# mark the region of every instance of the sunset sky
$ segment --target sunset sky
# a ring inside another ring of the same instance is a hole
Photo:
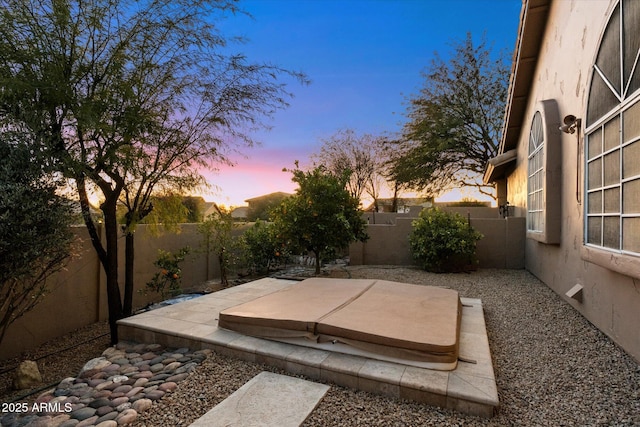
[[[399,132],[405,119],[407,98],[419,92],[423,81],[421,74],[430,63],[436,51],[445,61],[451,50],[451,41],[462,41],[469,31],[477,42],[484,34],[495,50],[507,49],[511,53],[514,49],[521,4],[519,0],[247,0],[240,2],[240,6],[254,17],[236,16],[224,21],[224,31],[229,34],[245,36],[248,42],[235,48],[254,62],[266,62],[292,70],[304,72],[312,82],[305,87],[292,80],[288,88],[294,95],[288,108],[277,113],[274,119],[267,122],[273,129],[253,135],[261,146],[243,150],[244,156],[235,156],[235,167],[222,167],[217,173],[205,173],[210,184],[217,187],[204,195],[206,200],[233,206],[243,205],[246,199],[277,191],[293,192],[295,188],[290,173],[282,172],[282,168],[293,168],[295,159],[303,166],[309,163],[309,155],[318,151],[322,140],[342,129],[351,128],[359,134],[366,133],[377,135]]]

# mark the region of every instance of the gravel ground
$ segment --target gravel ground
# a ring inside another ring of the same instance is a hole
[[[501,406],[493,419],[482,419],[410,402],[391,399],[333,385],[325,397],[306,421],[305,426],[547,426],[640,425],[640,366],[552,291],[525,270],[482,270],[468,274],[429,274],[417,269],[389,267],[340,267],[330,272],[333,277],[376,278],[419,284],[442,286],[458,290],[463,297],[480,298],[483,302]],[[212,354],[172,393],[154,404],[152,409],[140,415],[133,426],[186,426],[206,412],[262,370],[284,373],[272,368]],[[76,360],[88,360],[102,352],[106,344],[99,339],[46,359],[45,374],[51,380],[77,375]],[[98,336],[105,324],[96,324],[79,334],[64,338],[72,341],[80,336]],[[11,397],[6,388],[8,373],[0,374],[0,403]],[[47,354],[47,346],[43,346],[36,354]]]

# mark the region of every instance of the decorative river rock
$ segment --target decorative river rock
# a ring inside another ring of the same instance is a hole
[[[33,404],[16,402],[17,406],[24,411],[1,414],[0,423],[3,427],[19,427],[27,425],[55,425],[60,427],[116,426],[125,425],[135,421],[139,413],[153,408],[153,402],[174,391],[195,367],[205,359],[211,350],[190,351],[186,348],[172,349],[156,344],[120,343],[116,346],[107,348],[100,357],[88,361],[75,378],[71,377],[62,380],[57,387],[41,394]]]

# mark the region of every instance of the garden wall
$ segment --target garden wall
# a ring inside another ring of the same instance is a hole
[[[48,279],[49,292],[35,308],[10,325],[0,347],[0,360],[15,356],[48,340],[92,323],[108,319],[105,276],[85,227],[73,227],[76,238],[75,255],[64,270]],[[155,237],[144,224],[137,227],[135,241],[135,266],[134,279],[136,287],[133,304],[135,310],[141,308],[152,302],[158,302],[161,298],[156,294],[143,295],[137,290],[142,290],[158,269],[152,264],[157,258],[159,249],[174,252],[187,245],[194,249],[182,264],[183,275],[182,284],[185,291],[199,289],[204,282],[220,277],[219,265],[214,254],[197,253],[203,237],[197,233],[197,224],[182,224],[180,234],[166,233]],[[124,289],[124,236],[119,241],[119,263],[121,275],[119,279],[122,294]]]
[[[458,207],[454,208],[443,208],[443,210],[457,212],[465,217],[469,217],[471,225],[484,236],[477,244],[477,252],[480,268],[496,268],[519,269],[524,268],[525,229],[525,218],[508,217],[504,219],[499,216],[498,209],[494,208],[474,207]],[[412,229],[412,221],[416,219],[417,215],[412,216],[405,214],[376,214],[376,224],[369,219],[367,229],[370,239],[364,243],[357,242],[349,246],[350,265],[414,265],[409,246],[409,235]]]
[[[49,278],[50,292],[36,308],[12,324],[0,346],[0,360],[18,355],[53,338],[98,321],[105,321],[108,317],[105,277],[85,227],[73,227],[77,237],[76,256],[68,263],[66,270]],[[524,218],[500,218],[496,209],[484,208],[446,208],[456,210],[464,216],[470,215],[472,225],[485,236],[478,244],[479,267],[487,268],[524,268],[524,239],[525,231]],[[366,213],[369,222],[368,231],[371,238],[365,243],[352,244],[349,249],[350,263],[354,265],[413,265],[409,251],[408,236],[412,228],[411,223],[419,213],[413,211],[407,214]],[[203,237],[197,233],[197,224],[182,224],[180,234],[168,233],[155,237],[144,224],[137,227],[136,236],[134,309],[142,308],[151,302],[158,302],[161,298],[155,294],[143,295],[139,292],[153,276],[157,270],[153,263],[157,258],[159,249],[174,252],[186,245],[198,250]],[[194,251],[182,264],[183,274],[182,284],[185,291],[200,290],[204,283],[220,277],[220,267],[214,254]],[[124,236],[119,244],[120,286],[124,287]]]

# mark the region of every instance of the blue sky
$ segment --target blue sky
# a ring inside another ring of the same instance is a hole
[[[310,154],[319,150],[321,139],[329,137],[340,129],[351,128],[359,133],[382,134],[399,132],[405,119],[407,98],[418,93],[423,81],[421,74],[431,62],[436,51],[445,60],[451,50],[451,42],[463,40],[469,31],[477,41],[484,35],[496,51],[506,48],[510,53],[515,45],[521,0],[248,0],[240,2],[240,7],[251,14],[252,18],[241,15],[231,17],[222,24],[225,33],[247,37],[247,43],[235,46],[235,51],[245,54],[251,61],[266,62],[292,70],[304,72],[312,82],[304,87],[291,79],[288,89],[295,94],[288,108],[277,113],[268,123],[273,129],[253,135],[262,143],[259,147],[243,150],[245,157],[236,155],[234,168],[223,167],[216,174],[206,173],[209,182],[218,188],[204,195],[206,199],[229,205],[241,205],[245,199],[276,191],[294,192],[290,173],[281,172],[283,167],[292,168],[296,159],[303,165],[308,162]]]

